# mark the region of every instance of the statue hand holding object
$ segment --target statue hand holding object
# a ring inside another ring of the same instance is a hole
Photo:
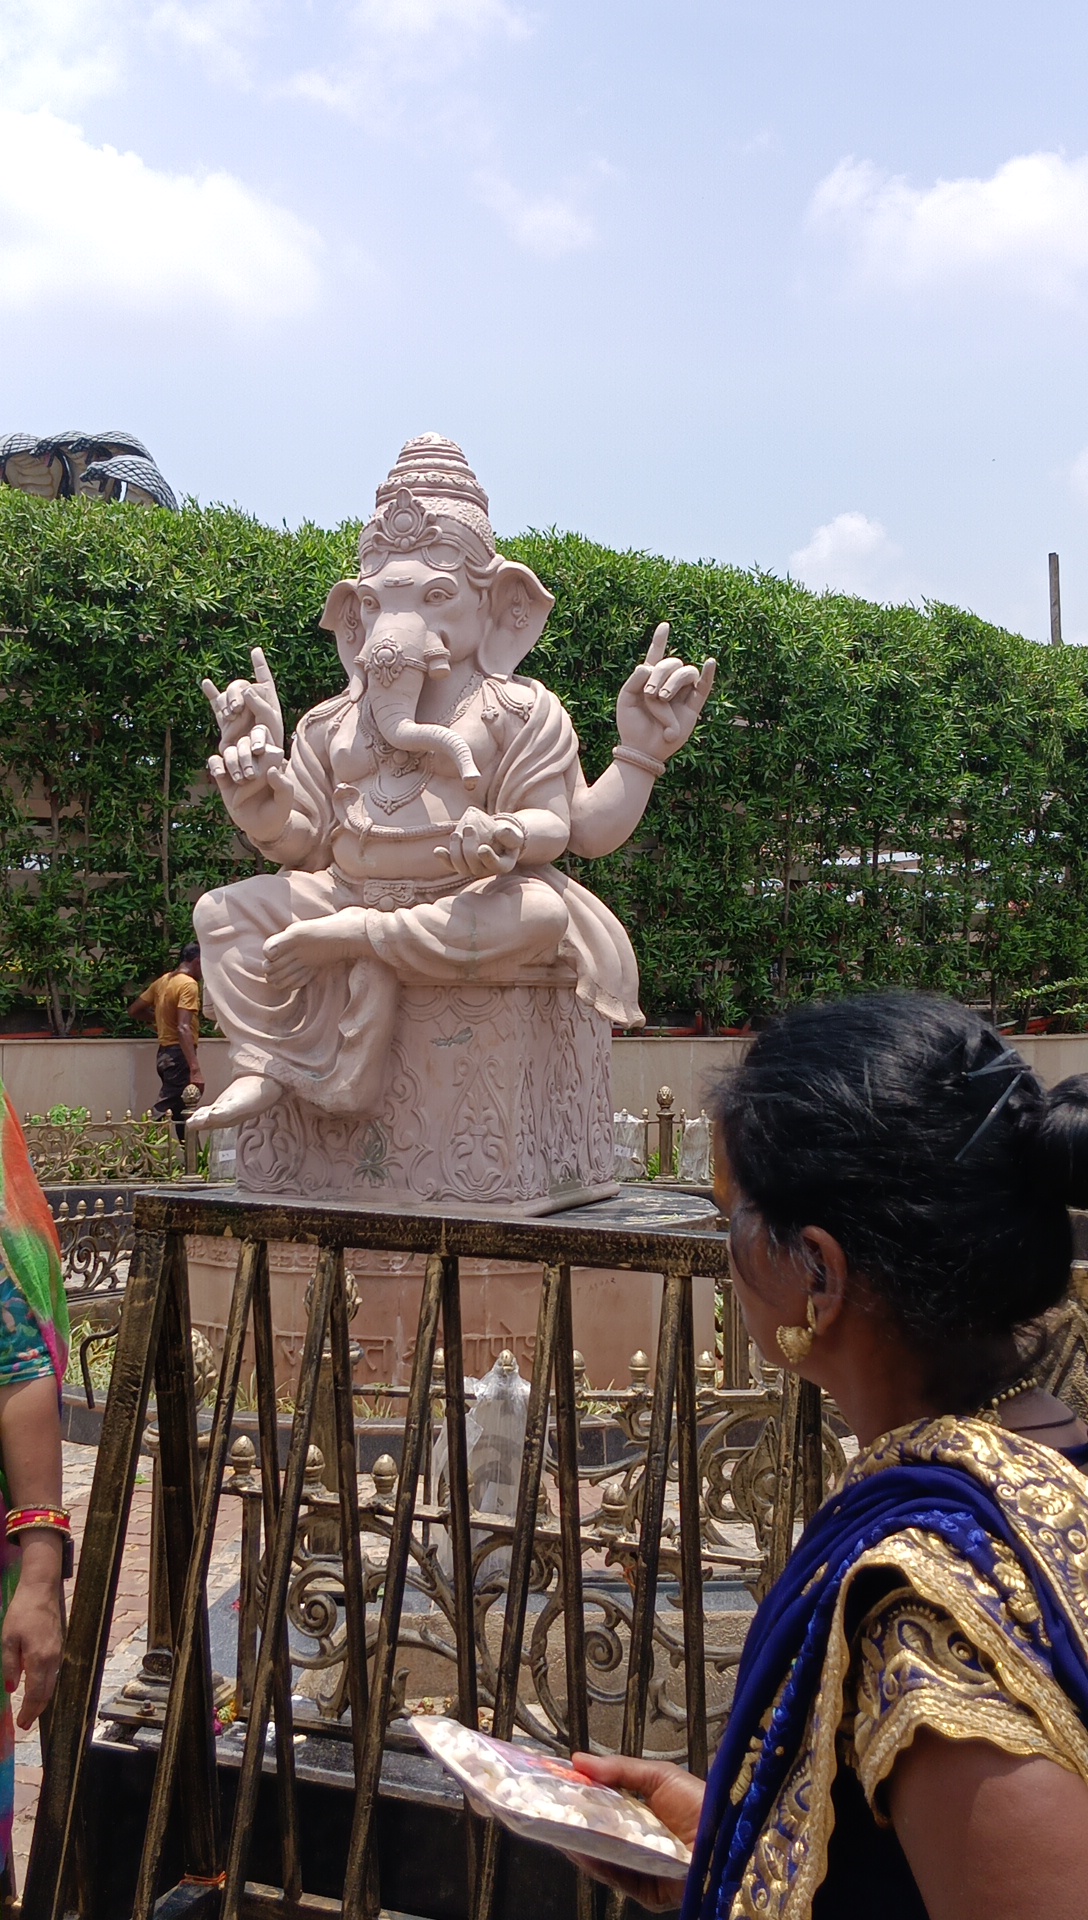
[[[435,847],[435,854],[456,873],[464,877],[479,878],[511,872],[517,864],[527,840],[525,828],[517,818],[511,815],[496,818],[475,807],[469,807],[452,832],[448,846]]]

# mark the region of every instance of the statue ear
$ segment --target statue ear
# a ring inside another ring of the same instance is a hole
[[[487,674],[511,675],[539,639],[554,604],[554,598],[531,570],[516,562],[501,560],[488,587],[489,626],[479,650],[480,665]]]
[[[336,584],[329,593],[319,624],[322,629],[335,633],[339,657],[350,680],[358,675],[356,657],[364,640],[358,597],[357,582],[345,580]]]

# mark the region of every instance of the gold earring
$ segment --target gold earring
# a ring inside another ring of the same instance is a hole
[[[777,1329],[776,1340],[788,1364],[797,1367],[810,1353],[816,1334],[816,1315],[812,1296],[810,1293],[807,1300],[806,1326],[784,1325]]]

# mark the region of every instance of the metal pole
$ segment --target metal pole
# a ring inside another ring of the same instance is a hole
[[[1051,552],[1048,557],[1049,573],[1050,633],[1051,645],[1062,645],[1059,563],[1059,555],[1055,552]]]

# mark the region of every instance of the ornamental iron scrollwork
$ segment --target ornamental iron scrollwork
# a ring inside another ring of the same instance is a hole
[[[700,1511],[698,1517],[703,1584],[709,1740],[715,1745],[727,1720],[733,1680],[756,1593],[763,1581],[774,1508],[779,1392],[772,1378],[747,1389],[720,1386],[712,1358],[704,1353],[698,1365]],[[601,1392],[591,1389],[576,1355],[579,1418],[596,1420],[608,1435],[611,1458],[579,1468],[581,1571],[586,1642],[586,1677],[592,1745],[601,1752],[618,1749],[624,1705],[652,1395],[647,1357],[641,1352],[632,1357],[630,1387]],[[339,1553],[328,1548],[338,1538],[339,1500],[325,1487],[325,1459],[311,1446],[287,1603],[298,1727],[310,1716],[325,1732],[349,1733],[343,1578]],[[429,1469],[421,1479],[409,1549],[406,1604],[398,1635],[393,1714],[420,1702],[442,1706],[455,1692],[457,1610],[448,1550],[449,1515],[444,1479]],[[558,1463],[549,1446],[534,1538],[515,1722],[520,1731],[560,1751],[568,1745],[563,1633],[566,1597],[558,1513]],[[654,1666],[648,1696],[646,1751],[681,1759],[686,1748],[683,1610],[679,1587],[681,1518],[674,1493],[662,1532],[659,1593],[653,1627]],[[473,1510],[474,1636],[480,1700],[485,1712],[495,1701],[513,1519]],[[371,1491],[362,1493],[360,1510],[368,1656],[374,1651],[397,1482],[397,1464],[387,1455],[375,1462]],[[249,1440],[240,1473],[227,1480],[223,1493],[261,1504]],[[825,1471],[838,1472],[846,1461],[831,1422],[823,1422]],[[437,1373],[432,1403],[431,1459],[437,1451],[446,1412]],[[239,1644],[255,1632],[255,1622],[239,1617]],[[676,1437],[668,1477],[677,1485]],[[261,1581],[251,1602],[259,1610]]]

